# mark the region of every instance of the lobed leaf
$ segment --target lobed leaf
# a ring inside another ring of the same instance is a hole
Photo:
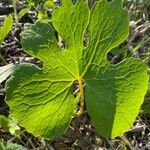
[[[61,7],[53,11],[52,20],[53,28],[50,24],[38,21],[25,30],[21,35],[24,51],[31,55],[40,59],[43,63],[43,68],[40,69],[34,65],[24,64],[20,66],[6,83],[6,101],[10,107],[10,112],[14,118],[16,118],[20,125],[24,127],[30,132],[37,136],[49,139],[59,135],[65,132],[70,122],[77,103],[73,95],[72,87],[75,81],[78,81],[80,92],[77,98],[80,98],[81,107],[83,107],[84,101],[85,100],[88,112],[96,128],[101,135],[113,138],[122,134],[130,128],[138,113],[146,91],[148,82],[147,67],[143,62],[135,58],[129,58],[116,65],[110,65],[107,59],[107,54],[110,50],[118,45],[125,40],[128,35],[128,26],[129,22],[127,12],[122,9],[122,2],[117,0],[109,2],[105,0],[97,1],[91,11],[88,7],[88,4],[81,0],[76,2],[75,4],[72,4],[71,0],[64,0]],[[65,43],[65,49],[61,50],[55,34],[54,27]],[[84,35],[87,31],[89,35],[88,45],[85,48],[84,41]],[[82,83],[84,82],[85,86],[85,92]]]

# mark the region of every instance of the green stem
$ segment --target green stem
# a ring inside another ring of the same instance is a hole
[[[132,49],[132,53],[136,52],[138,49],[142,47],[145,43],[146,42],[149,40],[150,40],[150,39],[149,35],[148,35],[144,37],[140,43],[139,41],[139,44],[135,47]]]
[[[18,21],[19,23],[18,19],[19,21],[17,11],[17,0],[13,0],[14,15],[16,24],[17,27],[18,25]]]
[[[83,114],[84,110],[84,91],[83,87],[82,80],[80,77],[78,80],[80,92],[80,108],[78,112],[77,113],[78,117],[79,116],[82,114]]]
[[[0,59],[5,63],[3,64],[7,65],[7,63],[3,57],[1,53],[0,54]]]

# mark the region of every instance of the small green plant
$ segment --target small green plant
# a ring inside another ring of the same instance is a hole
[[[25,148],[21,145],[9,142],[0,141],[0,150],[28,150]]]
[[[7,17],[6,17],[4,21],[3,26],[0,27],[0,46],[6,37],[8,33],[9,33],[12,28],[13,22],[12,16],[11,15]]]
[[[3,24],[0,28],[0,46],[4,40],[9,32],[10,32],[11,29],[13,24],[13,20],[11,15],[7,17],[6,17]],[[0,52],[0,58],[6,65],[7,63],[1,54]]]
[[[48,9],[50,9],[54,7],[54,3],[53,0],[25,0],[28,4],[29,8],[34,8],[38,13],[38,19],[48,19],[48,15],[46,11]]]
[[[9,118],[3,115],[0,115],[0,127],[2,127],[6,130],[5,131],[9,132],[13,135],[17,137],[21,136],[20,135],[20,128],[17,124],[16,121],[11,118]]]
[[[3,115],[0,115],[0,127],[2,127],[7,131],[9,131],[9,119]]]
[[[49,139],[53,138],[62,134],[66,131],[68,127],[73,115],[78,117],[80,115],[84,112],[84,106],[86,102],[86,109],[91,118],[92,122],[100,135],[113,138],[120,135],[121,135],[131,127],[138,113],[148,86],[147,66],[140,60],[135,58],[129,58],[124,60],[118,64],[112,66],[107,59],[107,53],[112,49],[120,44],[127,38],[128,34],[129,21],[127,12],[122,7],[122,1],[116,0],[109,2],[105,0],[97,1],[91,11],[89,8],[87,3],[82,0],[80,0],[74,4],[69,0],[63,0],[61,7],[54,10],[51,21],[53,27],[48,23],[38,21],[29,27],[21,34],[22,42],[21,42],[25,52],[39,59],[43,62],[43,68],[41,69],[32,64],[21,64],[16,67],[12,65],[7,67],[5,66],[9,76],[11,71],[14,74],[7,80],[5,88],[6,92],[6,97],[5,99],[10,108],[10,114],[18,121],[19,125],[24,127],[30,132],[37,136]],[[59,42],[56,38],[54,28],[58,33],[60,37],[64,40],[64,49],[60,49]],[[73,90],[74,83],[78,83],[79,89],[79,93],[76,98],[74,97]],[[86,31],[89,35],[89,41],[84,45],[84,37]],[[76,112],[76,107],[77,103],[80,103],[80,109]]]

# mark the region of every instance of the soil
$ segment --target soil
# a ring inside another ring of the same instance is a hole
[[[21,130],[20,138],[14,136],[7,132],[2,128],[0,128],[0,139],[5,141],[9,141],[20,144],[28,149],[39,150],[102,150],[106,149],[115,150],[122,150],[126,149],[137,150],[150,150],[150,115],[147,113],[139,113],[139,114],[131,129],[121,137],[117,137],[113,140],[101,137],[94,128],[88,115],[85,110],[85,112],[82,116],[73,119],[66,133],[60,137],[54,139],[50,141],[34,137],[33,135],[29,133],[22,127]],[[129,0],[125,0],[124,8],[127,9],[130,15],[130,34],[127,40],[117,48],[121,51],[117,54],[113,49],[108,55],[108,59],[110,63],[115,64],[119,62],[124,59],[126,53],[126,57],[134,56],[142,59],[149,67],[150,65],[149,53],[150,47],[150,30],[150,5],[143,3],[138,5]],[[34,11],[25,15],[19,20],[19,24],[17,25],[14,24],[13,28],[3,43],[0,48],[0,52],[3,58],[4,59],[0,59],[0,66],[3,66],[7,64],[14,63],[30,62],[39,65],[37,66],[42,66],[42,63],[38,60],[34,58],[23,52],[20,42],[20,34],[24,29],[24,23],[33,23],[33,21],[37,19],[35,9]],[[15,12],[13,6],[6,0],[4,1],[0,0],[0,24],[2,24],[5,15]],[[9,108],[6,104],[4,100],[5,96],[5,92],[4,88],[5,82],[0,85],[0,114],[7,116],[9,115]],[[143,105],[150,104],[150,96],[147,92]],[[139,47],[133,54],[132,50],[147,36],[147,39]],[[23,6],[17,5],[17,11],[19,12],[25,5],[23,2]]]

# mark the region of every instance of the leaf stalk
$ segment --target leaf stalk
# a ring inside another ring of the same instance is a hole
[[[80,108],[78,112],[77,111],[77,116],[81,116],[79,115],[83,114],[84,110],[84,91],[83,87],[84,89],[83,85],[82,80],[80,77],[78,80],[80,93]]]

